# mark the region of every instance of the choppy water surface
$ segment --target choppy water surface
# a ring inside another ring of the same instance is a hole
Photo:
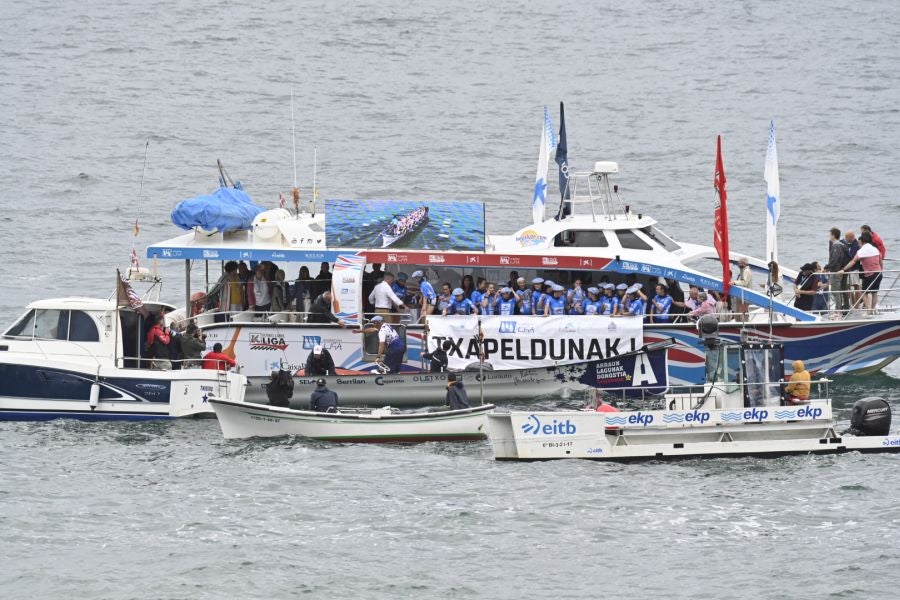
[[[293,182],[289,94],[293,86],[299,183],[308,199],[314,145],[318,145],[320,198],[485,199],[489,233],[508,233],[528,220],[542,107],[565,99],[571,164],[586,169],[596,160],[620,161],[620,189],[631,206],[655,216],[676,239],[710,241],[714,136],[723,133],[734,250],[760,255],[764,246],[764,160],[768,121],[777,119],[782,195],[781,258],[789,266],[824,258],[828,228],[872,224],[891,248],[899,248],[898,76],[900,6],[893,2],[652,2],[617,6],[544,3],[269,2],[46,2],[27,0],[0,9],[0,166],[3,248],[0,320],[9,324],[31,300],[66,294],[104,295],[111,291],[115,266],[127,267],[133,221],[140,214],[139,248],[178,234],[167,218],[176,200],[213,189],[218,157],[259,203],[272,207]],[[0,424],[0,596],[7,598],[519,597],[866,598],[894,596],[900,559],[899,457],[858,455],[618,466],[580,462],[495,464],[487,444],[367,447],[308,443],[300,440],[224,442],[212,420],[163,424]],[[884,376],[840,379],[834,392],[845,413],[855,397],[878,394],[900,402],[895,365]],[[181,265],[162,264],[165,298],[177,303],[183,295]],[[141,194],[141,168],[147,139],[151,140]]]

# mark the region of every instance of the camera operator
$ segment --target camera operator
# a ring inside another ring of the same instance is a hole
[[[184,362],[184,368],[200,368],[202,365],[202,353],[206,348],[205,336],[202,331],[198,329],[194,323],[190,323],[181,337],[181,346]]]

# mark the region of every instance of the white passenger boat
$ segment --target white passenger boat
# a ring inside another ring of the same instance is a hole
[[[7,329],[0,340],[0,420],[44,420],[60,418],[73,418],[85,420],[150,419],[213,415],[209,400],[216,398],[243,401],[246,379],[243,375],[196,368],[163,371],[149,369],[150,361],[142,356],[146,330],[143,317],[129,307],[117,306],[115,299],[62,298],[35,302],[28,306],[26,313]],[[144,307],[153,312],[173,309],[169,305],[147,302]]]
[[[428,412],[401,412],[390,407],[375,409],[343,409],[327,413],[293,409],[260,404],[213,399],[211,403],[218,418],[219,424],[226,439],[279,437],[293,435],[319,440],[343,442],[410,442],[482,440],[486,438],[486,417],[495,407],[489,404],[460,410],[440,410]]]
[[[570,458],[617,461],[746,456],[770,457],[794,454],[835,454],[853,451],[868,452],[900,452],[900,432],[890,432],[891,407],[883,398],[862,398],[853,407],[850,428],[844,431],[838,429],[827,393],[827,381],[813,382],[814,394],[806,404],[783,405],[780,379],[783,349],[779,345],[748,344],[713,345],[707,355],[708,381],[700,388],[671,391],[655,404],[645,404],[614,412],[582,411],[541,412],[513,411],[489,415],[489,429],[496,460],[540,460]]]
[[[339,274],[335,266],[332,291],[342,319],[355,324],[366,313],[368,267],[377,263],[390,272],[423,270],[436,289],[445,281],[455,287],[464,276],[482,277],[503,287],[514,272],[527,280],[539,276],[565,284],[581,278],[585,286],[605,280],[615,283],[641,283],[651,295],[651,281],[659,276],[683,289],[690,285],[722,291],[722,265],[714,247],[676,240],[662,231],[654,217],[623,202],[611,180],[620,170],[615,162],[597,162],[589,172],[570,172],[568,187],[571,198],[561,201],[556,217],[527,224],[511,234],[485,234],[483,246],[467,250],[440,251],[424,248],[341,248],[327,245],[329,222],[340,230],[352,229],[341,212],[324,216],[294,212],[262,237],[253,231],[210,236],[195,231],[148,246],[148,258],[184,261],[188,280],[192,265],[206,268],[205,290],[210,290],[223,261],[271,261],[287,271],[289,281],[303,264],[315,269],[322,261],[346,266]],[[768,273],[767,260],[750,257],[748,262],[756,278],[752,288],[730,288],[730,294],[750,304],[750,315],[740,321],[725,313],[720,314],[722,338],[737,341],[744,337],[764,343],[779,343],[785,347],[785,367],[790,371],[792,361],[801,358],[812,372],[830,376],[845,373],[863,374],[879,370],[900,356],[900,313],[889,305],[898,274],[886,272],[878,310],[816,313],[795,308],[791,298],[796,271],[781,266],[783,294],[768,296],[764,284]],[[208,335],[208,342],[237,343],[241,349],[235,356],[256,386],[278,367],[299,371],[313,345],[322,344],[331,351],[337,367],[364,377],[375,367],[376,350],[363,335],[331,324],[308,323],[303,313],[268,314],[207,312],[196,318]],[[670,380],[691,385],[704,381],[704,356],[690,322],[670,323],[645,323],[641,343],[652,343],[674,336],[679,346],[670,353]],[[407,349],[402,372],[421,372],[422,353],[435,347],[434,336],[428,336],[419,320],[404,313],[401,317]],[[483,222],[474,226],[460,218],[452,221],[450,237],[473,230],[488,231]],[[452,350],[451,358],[457,368],[466,364],[465,347]],[[521,368],[508,361],[498,360],[493,370]],[[584,360],[567,354],[555,364]],[[732,252],[728,258],[734,265],[744,253]],[[506,320],[515,330],[520,314]],[[506,332],[500,332],[497,342],[502,344]]]

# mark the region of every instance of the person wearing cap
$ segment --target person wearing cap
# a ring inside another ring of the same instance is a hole
[[[471,407],[468,398],[466,391],[461,380],[459,380],[456,374],[452,372],[448,374],[448,383],[447,388],[446,401],[451,410],[459,410]]]
[[[385,319],[389,319],[393,322],[397,322],[399,318],[395,321],[395,317],[392,313],[393,308],[402,309],[406,308],[403,302],[393,291],[392,285],[394,281],[393,273],[385,272],[383,280],[374,287],[372,292],[369,296],[369,301],[375,308],[375,312],[384,316]]]
[[[795,301],[795,307],[802,310],[807,311],[812,310],[815,297],[818,287],[818,277],[815,271],[815,265],[811,263],[802,264],[794,285]]]
[[[327,388],[325,379],[319,378],[316,382],[316,389],[311,393],[310,404],[310,410],[317,412],[324,412],[335,411],[338,406],[338,397],[335,392]]]
[[[516,309],[519,302],[513,291],[510,287],[505,287],[500,290],[500,295],[495,304],[493,314],[504,316],[511,316],[516,314]]]
[[[566,305],[567,303],[564,294],[565,290],[562,285],[557,284],[553,284],[550,297],[545,300],[544,305],[544,316],[557,315],[566,315]]]
[[[594,286],[592,286],[587,288],[587,297],[582,302],[578,310],[579,313],[587,316],[592,316],[599,315],[601,310],[600,301],[600,289]]]
[[[603,289],[603,294],[600,298],[600,303],[601,315],[612,316],[618,312],[619,303],[618,298],[614,293],[615,285],[611,283],[605,283],[602,285]]]
[[[626,296],[628,297],[627,308],[622,314],[630,316],[643,316],[645,312],[645,302],[640,293],[640,284],[632,284],[626,291]]]
[[[474,303],[469,299],[465,297],[464,292],[462,288],[455,288],[452,292],[452,299],[443,313],[444,316],[449,315],[470,315],[477,314],[477,309]]]
[[[625,292],[629,286],[624,283],[620,283],[615,286],[615,293],[618,303],[617,310],[617,314],[625,314],[627,297]]]
[[[546,304],[549,299],[552,298],[552,290],[555,284],[552,280],[544,280],[541,290],[535,302],[534,311],[536,315],[546,315]]]
[[[431,315],[434,311],[437,303],[437,295],[433,287],[430,283],[422,270],[416,270],[412,275],[413,279],[417,280],[419,290],[418,294],[421,299],[422,312],[423,316]]]
[[[752,271],[749,266],[749,261],[747,257],[741,257],[738,261],[738,273],[734,280],[730,282],[730,286],[752,289]],[[736,314],[736,320],[745,321],[748,319],[749,307],[749,303],[741,301],[737,295],[732,296],[734,305],[733,308]]]
[[[335,375],[335,365],[333,359],[328,351],[324,349],[321,344],[316,344],[308,356],[306,362],[304,374],[307,376]]]
[[[366,334],[373,333],[377,331],[379,342],[378,354],[375,360],[382,361],[388,368],[390,373],[399,373],[406,350],[406,343],[402,336],[380,315],[375,315],[366,326],[362,329],[362,333]]]
[[[318,296],[312,303],[309,308],[309,313],[307,322],[320,324],[335,323],[341,328],[345,327],[345,322],[333,314],[332,309],[332,295],[329,289]]]

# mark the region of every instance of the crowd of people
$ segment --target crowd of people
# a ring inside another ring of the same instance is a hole
[[[867,225],[863,225],[858,236],[851,230],[841,234],[841,230],[835,227],[829,231],[828,258],[824,265],[817,261],[806,263],[800,267],[798,275],[794,282],[795,307],[809,311],[832,311],[841,316],[853,310],[873,311],[876,307],[883,276],[886,248],[882,238]]]
[[[235,358],[224,352],[221,343],[215,343],[212,350],[207,352],[204,333],[193,323],[189,323],[183,331],[171,326],[166,327],[164,314],[152,314],[147,320],[147,332],[145,340],[145,354],[150,360],[150,368],[158,370],[169,370],[187,368],[199,368],[223,371],[236,366]]]

